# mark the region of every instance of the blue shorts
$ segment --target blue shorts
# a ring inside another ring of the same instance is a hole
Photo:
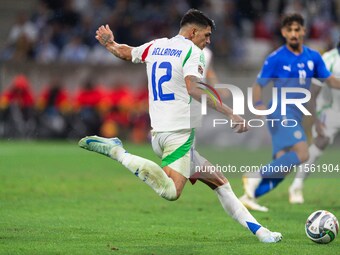
[[[272,141],[272,147],[273,159],[276,154],[280,151],[288,148],[302,141],[306,141],[306,135],[301,123],[301,119],[295,117],[287,113],[287,115],[283,116],[276,114],[269,115],[267,119],[268,123],[267,123],[269,131],[271,135]],[[268,121],[271,119],[275,119],[275,121]]]

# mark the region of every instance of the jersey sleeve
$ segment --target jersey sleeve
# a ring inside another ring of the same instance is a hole
[[[327,69],[331,71],[331,67],[333,60],[334,59],[330,56],[329,52],[327,52],[322,55],[322,60],[323,60],[325,64]]]
[[[270,56],[266,58],[266,59],[259,74],[258,74],[256,82],[261,86],[263,87],[265,86],[274,78],[275,62],[271,56]]]
[[[182,63],[183,71],[183,77],[189,76],[190,75],[195,76],[201,79],[203,78],[203,76],[205,65],[205,61],[203,51],[193,46],[191,46],[188,52],[185,56]]]
[[[134,47],[131,52],[132,58],[131,62],[132,61],[134,63],[144,63],[146,58],[149,53],[149,50],[152,45],[155,42],[153,41],[146,43],[138,47]]]
[[[315,78],[312,78],[312,84],[313,84],[320,87],[328,87],[326,85],[319,80]]]
[[[316,78],[323,82],[326,79],[331,76],[331,72],[327,69],[326,65],[321,56],[317,51],[315,54],[314,64],[315,62],[314,77],[315,78]]]

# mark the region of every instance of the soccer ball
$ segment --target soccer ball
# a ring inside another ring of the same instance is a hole
[[[336,217],[331,213],[325,210],[319,210],[314,212],[307,218],[307,220],[305,226],[305,231],[308,238],[317,243],[327,244],[334,240],[338,233],[339,225],[339,223]]]

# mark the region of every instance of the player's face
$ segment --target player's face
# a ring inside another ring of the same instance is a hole
[[[199,27],[195,28],[195,29],[192,36],[192,42],[201,49],[205,48],[206,46],[206,45],[210,44],[211,31],[211,27],[209,26],[208,26],[204,28],[203,27]]]
[[[288,25],[282,28],[281,31],[282,35],[286,40],[287,45],[293,49],[298,49],[302,46],[303,42],[303,39],[305,35],[305,28],[298,23],[296,22],[294,22],[290,25]]]

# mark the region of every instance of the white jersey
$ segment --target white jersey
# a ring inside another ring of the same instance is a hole
[[[324,86],[321,91],[320,94],[317,99],[317,109],[318,111],[322,111],[325,109],[330,108],[335,111],[339,112],[340,110],[340,90],[331,88],[327,86]],[[335,48],[323,54],[323,59],[326,65],[326,66],[334,76],[340,78],[340,52],[339,48]]]
[[[149,97],[149,112],[153,131],[158,132],[163,132],[174,131],[193,128],[199,126],[201,117],[200,110],[200,104],[195,100],[191,99],[190,95],[188,94],[184,78],[190,75],[195,76],[201,79],[204,71],[205,65],[204,56],[201,50],[191,41],[180,35],[170,38],[163,38],[152,41],[141,46],[137,47],[132,50],[132,63],[146,63],[148,81]]]

